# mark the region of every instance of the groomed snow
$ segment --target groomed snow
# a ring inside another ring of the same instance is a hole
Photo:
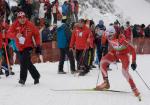
[[[69,73],[64,75],[57,74],[57,70],[58,62],[54,63],[52,63],[46,62],[48,63],[39,64],[35,64],[35,65],[41,74],[40,84],[35,86],[34,84],[33,86],[33,80],[29,75],[25,86],[21,87],[18,83],[19,75],[19,65],[15,65],[14,64],[13,69],[16,74],[15,76],[11,76],[7,78],[5,76],[1,76],[0,83],[0,105],[150,105],[150,90],[148,90],[140,79],[137,74],[130,69],[130,72],[134,79],[142,95],[142,101],[140,102],[134,97],[132,93],[122,93],[100,92],[90,92],[86,91],[82,92],[78,91],[74,92],[61,92],[51,91],[51,89],[72,89],[91,88],[95,87],[97,78],[99,72],[98,68],[97,68],[93,70],[87,75],[83,77],[78,77],[76,74],[76,76]],[[131,91],[129,86],[125,79],[124,78],[121,73],[121,65],[119,62],[117,65],[113,64],[112,63],[111,67],[114,71],[109,71],[109,78],[111,86],[111,89],[126,91]],[[149,63],[150,55],[138,55],[137,57],[138,71],[146,82],[150,85],[150,81],[149,76],[150,72],[149,67]],[[67,73],[68,71],[68,64],[66,61],[64,69]],[[100,76],[99,83],[102,82],[102,77],[100,73]],[[118,64],[118,68],[117,70],[117,66]]]
[[[150,3],[149,3],[144,0],[114,0],[114,4],[115,4],[119,11],[122,11],[125,18],[130,19],[131,23],[134,24],[146,24],[146,25],[150,24],[150,15],[148,11],[150,11]]]

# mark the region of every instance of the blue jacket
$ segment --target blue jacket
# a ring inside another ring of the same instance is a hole
[[[65,48],[69,47],[70,40],[71,36],[71,32],[67,24],[63,24],[59,27],[57,27],[57,44],[58,48]]]
[[[63,4],[62,7],[62,12],[63,16],[67,16],[68,12],[68,5],[67,4]]]

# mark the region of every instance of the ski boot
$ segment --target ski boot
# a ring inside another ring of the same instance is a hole
[[[133,88],[132,90],[134,94],[134,96],[138,98],[139,101],[141,101],[141,98],[140,93],[137,88]]]
[[[106,90],[110,88],[110,85],[108,79],[105,79],[103,83],[99,85],[96,86],[95,90]]]

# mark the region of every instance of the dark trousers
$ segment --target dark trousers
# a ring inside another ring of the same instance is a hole
[[[58,70],[59,68],[59,71],[63,71],[63,67],[66,55],[68,56],[70,63],[70,67],[71,71],[75,71],[75,62],[73,54],[73,52],[68,50],[70,49],[68,48],[60,48],[60,55],[59,66]]]
[[[75,12],[74,14],[75,16],[75,22],[78,22],[78,13]]]
[[[104,45],[106,46],[104,48],[101,44],[101,41],[100,41],[96,43],[97,51],[97,55],[100,63],[102,57],[108,53],[108,44]]]
[[[54,17],[53,24],[57,24],[57,13],[53,13],[53,19]]]
[[[26,48],[28,49],[24,49],[21,53],[20,51],[20,80],[26,81],[28,72],[28,69],[33,79],[36,80],[34,79],[39,79],[40,78],[40,74],[39,73],[31,61],[31,58],[32,48]]]
[[[93,63],[95,55],[94,52],[95,54],[95,48],[90,48],[89,51],[89,57],[90,63],[89,61],[90,66],[94,64]]]
[[[76,50],[76,54],[77,66],[78,70],[80,70],[81,66],[83,66],[85,71],[89,71],[89,54],[88,50]]]

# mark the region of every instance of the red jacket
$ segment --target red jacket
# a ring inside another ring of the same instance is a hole
[[[84,28],[80,28],[78,27],[73,31],[70,44],[70,48],[73,48],[75,46],[76,49],[83,50],[87,48],[89,44],[90,43],[86,40],[90,37],[91,32],[90,29],[85,26],[82,27]]]
[[[126,41],[125,37],[123,35],[119,35],[119,38],[115,38],[115,37],[111,40],[109,40],[109,44],[113,47],[113,50],[111,52],[116,55],[121,55],[130,54],[131,51],[132,57],[132,62],[135,62],[136,60],[136,52],[134,48],[131,44],[128,43],[128,41]]]
[[[18,51],[22,51],[26,48],[32,47],[34,46],[33,41],[32,37],[33,39],[34,37],[36,44],[36,45],[40,45],[40,37],[39,30],[32,24],[34,23],[32,23],[28,20],[27,19],[24,25],[22,25],[17,21],[19,20],[16,20],[9,29],[8,32],[8,37],[11,38],[15,39],[17,48],[20,50]],[[17,35],[19,33],[23,34],[22,35],[25,39],[25,40],[24,44],[20,44],[19,42],[19,38],[18,40]]]
[[[127,40],[127,41],[131,41],[131,37],[132,33],[131,27],[128,27],[128,28],[124,30],[124,34]]]

